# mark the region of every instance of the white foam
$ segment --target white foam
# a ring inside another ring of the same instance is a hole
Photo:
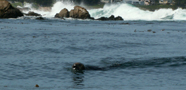
[[[123,3],[119,3],[115,4],[105,4],[103,8],[95,9],[90,9],[88,10],[91,16],[92,17],[96,18],[103,17],[108,17],[112,15],[119,16],[123,17],[125,20],[186,20],[186,10],[184,9],[180,9],[180,8],[175,10],[169,9],[161,9],[154,11],[146,11],[133,6],[129,4]],[[69,2],[57,1],[53,6],[51,9],[51,11],[46,11],[36,10],[32,8],[32,4],[25,4],[25,7],[28,7],[32,9],[30,10],[40,14],[44,17],[54,17],[55,14],[60,12],[63,8],[67,8],[69,11],[74,8],[75,5],[73,3]],[[86,6],[84,5],[80,5],[83,6],[86,8]]]
[[[125,20],[170,20],[168,19],[177,20],[186,20],[186,10],[184,9],[179,9],[175,10],[169,9],[161,9],[154,11],[147,11],[146,9],[146,11],[133,6],[129,4],[123,3],[117,3],[119,4],[105,5],[102,9],[98,9],[90,10],[89,11],[92,17],[97,18],[98,18],[103,16],[108,17],[112,15],[119,16],[123,17]],[[169,16],[172,16],[172,18],[169,18]]]

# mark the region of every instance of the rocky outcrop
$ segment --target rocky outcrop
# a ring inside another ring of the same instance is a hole
[[[69,18],[70,16],[70,18],[85,19],[90,19],[94,20],[95,19],[91,17],[88,11],[84,8],[80,6],[75,6],[74,9],[73,8],[70,12],[65,8],[60,11],[60,12],[55,15],[55,18],[60,18],[64,19],[64,17]],[[125,20],[123,18],[119,16],[117,17],[116,17],[113,15],[112,14],[109,18],[107,17],[102,17],[95,20],[99,20],[104,21],[109,20]]]
[[[73,12],[70,12],[74,14],[72,14],[72,18],[85,19],[90,19],[90,15],[88,11],[84,8],[79,6],[75,6]]]
[[[19,9],[15,8],[6,0],[0,0],[0,18],[15,18],[23,16],[23,14]]]
[[[40,16],[42,15],[31,11],[27,14],[24,15],[28,16]]]
[[[99,20],[104,21],[111,20],[125,20],[123,18],[119,16],[117,17],[116,17],[113,15],[112,14],[109,18],[105,17],[102,17],[95,20]]]
[[[68,19],[69,15],[69,11],[65,8],[63,9],[58,13],[55,15],[55,18],[62,18],[67,17]]]
[[[72,17],[70,18],[84,19],[92,19],[90,16],[89,12],[84,8],[79,6],[75,6],[74,9],[69,12],[66,8],[62,9],[59,14],[58,12],[55,16],[55,18],[62,18],[66,17],[67,18]]]

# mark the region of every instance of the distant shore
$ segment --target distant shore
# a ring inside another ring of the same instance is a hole
[[[164,5],[161,4],[157,5],[132,5],[135,6],[143,10],[153,11],[158,10],[163,8],[166,9],[170,8],[174,10],[178,8],[177,6],[173,5]],[[87,6],[85,7],[88,9],[94,9],[103,8],[105,4],[102,3],[102,4]],[[22,3],[18,2],[14,3],[10,3],[15,7],[20,6],[23,6]],[[35,4],[37,5],[34,5],[34,8],[38,8],[39,10],[39,5]]]
[[[166,9],[170,8],[174,10],[178,8],[177,6],[173,5],[133,5],[143,10],[153,11],[158,10],[163,8]]]
[[[132,5],[139,8],[143,10],[153,11],[161,9],[168,9],[169,8],[174,10],[178,8],[177,6],[173,5],[163,5],[159,4],[161,5]],[[105,4],[98,4],[100,5],[88,6],[87,7],[88,9],[92,9],[103,8]]]

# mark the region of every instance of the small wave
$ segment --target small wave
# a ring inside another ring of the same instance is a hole
[[[47,53],[57,53],[55,54],[59,53],[63,53],[59,51],[61,50],[50,48],[44,48],[46,49],[42,49],[41,51]]]

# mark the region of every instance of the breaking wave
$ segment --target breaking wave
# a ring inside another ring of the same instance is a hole
[[[180,8],[175,10],[169,9],[161,9],[154,11],[149,11],[140,9],[137,7],[133,6],[129,4],[124,3],[120,3],[118,4],[110,4],[112,5],[106,4],[103,8],[99,9],[89,10],[90,14],[95,18],[98,18],[104,16],[109,17],[111,15],[120,16],[124,18],[126,20],[186,20],[186,10],[184,9],[180,9]]]
[[[137,7],[133,6],[129,4],[123,3],[118,3],[116,4],[105,4],[103,8],[93,9],[88,9],[89,13],[90,13],[91,17],[98,18],[105,16],[103,17],[108,17],[112,15],[124,17],[123,18],[126,20],[186,20],[186,9],[183,9],[179,8],[175,10],[169,9],[161,9],[154,11],[149,11],[140,9]],[[60,12],[61,9],[66,8],[70,11],[75,5],[74,3],[68,2],[59,1],[55,3],[51,9],[51,11],[44,11],[32,9],[31,10],[37,13],[39,13],[44,17],[54,17],[55,14],[59,12]],[[32,5],[28,5],[26,6],[31,8]],[[82,6],[86,8],[84,5],[80,5]]]

